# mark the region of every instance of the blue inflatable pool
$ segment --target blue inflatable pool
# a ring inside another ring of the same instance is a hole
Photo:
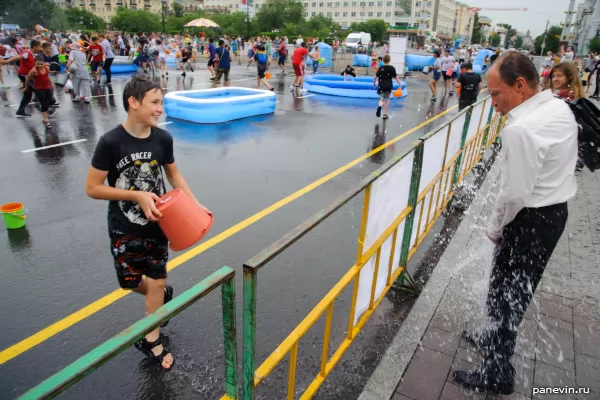
[[[432,56],[419,55],[411,54],[406,54],[406,65],[409,71],[422,71],[425,66],[433,66],[434,62],[434,57]]]
[[[111,73],[114,74],[128,74],[137,72],[138,70],[137,66],[136,66],[132,64],[120,64],[114,65],[114,63],[111,67]],[[65,72],[66,68],[66,64],[61,64],[61,72]],[[103,69],[103,74],[105,73]]]
[[[210,89],[168,92],[164,97],[164,107],[167,116],[178,119],[199,123],[220,123],[252,116],[273,113],[276,107],[276,96],[273,92],[247,88],[238,88],[224,87]]]
[[[344,80],[344,77],[340,75],[310,75],[305,78],[304,88],[310,92],[335,96],[358,98],[378,98],[377,90],[373,89],[373,77],[365,76],[358,77],[351,80]],[[405,82],[401,80],[402,86],[402,97],[406,97],[408,93]],[[393,84],[393,90],[398,89],[398,84],[394,79]]]
[[[353,57],[352,62],[352,66],[361,67],[368,67],[370,66],[373,58],[365,54],[355,54]]]

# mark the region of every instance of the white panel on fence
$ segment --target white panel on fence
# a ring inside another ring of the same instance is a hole
[[[407,37],[391,36],[389,41],[390,45],[389,49],[389,53],[391,57],[391,63],[395,68],[399,76],[402,76],[404,73],[406,61],[406,54],[408,43]]]
[[[484,106],[483,102],[479,104],[474,106],[472,112],[467,135],[467,140],[475,136],[475,135],[484,124],[485,123],[481,123],[481,119],[483,112]]]
[[[385,173],[372,184],[368,212],[366,232],[364,240],[364,252],[368,250],[408,205],[408,201],[414,156],[414,152],[412,152]],[[370,261],[364,266],[361,272],[357,302],[357,307],[354,323],[368,309],[370,298],[375,261],[375,254]],[[391,248],[392,235],[390,235],[385,246],[382,246],[377,282],[383,280],[384,285],[387,277],[387,273]],[[395,250],[393,269],[397,269],[399,260],[399,249],[402,242],[403,228],[403,222],[398,230],[397,246]],[[381,294],[384,286],[377,285],[376,297]]]
[[[464,125],[466,118],[466,114],[465,112],[453,121],[451,127],[450,138],[448,144],[446,155],[446,165],[453,158],[460,149],[460,147],[463,131]]]

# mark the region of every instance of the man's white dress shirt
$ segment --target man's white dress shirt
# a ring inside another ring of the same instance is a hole
[[[562,203],[574,197],[577,187],[574,172],[578,154],[577,136],[578,126],[570,109],[564,100],[554,97],[550,90],[545,90],[532,97],[509,112],[507,122],[501,133],[502,145],[502,153],[500,161],[501,173],[501,186],[492,215],[488,235],[493,239],[500,239],[504,227],[512,221],[523,208],[537,208]]]

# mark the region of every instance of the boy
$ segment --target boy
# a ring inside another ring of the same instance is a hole
[[[346,77],[349,76],[356,78],[356,73],[354,69],[351,65],[347,65],[347,66],[344,71],[341,72],[341,75],[344,76],[344,80],[346,80]]]
[[[30,49],[26,49],[18,55],[2,62],[5,63],[19,61],[19,66],[17,71],[20,81],[24,84],[29,73],[35,66],[35,55],[41,51],[41,43],[36,40],[31,40],[30,45]],[[33,90],[27,90],[28,88],[24,87],[22,99],[16,114],[17,118],[24,118],[32,116],[26,113],[25,109],[32,99],[33,94]]]
[[[125,87],[123,93],[123,103],[128,116],[126,121],[101,137],[96,147],[86,181],[86,194],[95,199],[109,200],[108,223],[112,252],[118,280],[121,287],[145,295],[146,314],[154,312],[166,302],[170,301],[173,295],[173,288],[165,284],[167,274],[168,242],[157,222],[162,216],[155,204],[166,191],[162,170],[173,188],[180,188],[189,196],[196,200],[177,166],[173,154],[173,140],[168,132],[157,127],[159,118],[163,111],[163,93],[160,86],[144,76],[135,76]],[[153,359],[166,371],[173,365],[173,356],[163,348],[158,327],[135,344],[138,349]]]
[[[215,81],[216,75],[216,73],[213,67],[216,49],[214,44],[214,40],[213,38],[209,38],[209,42],[208,49],[209,59],[207,65],[208,70],[211,74],[211,78],[210,79],[211,81]]]
[[[230,51],[225,47],[225,43],[224,39],[219,39],[219,47],[215,51],[215,57],[214,64],[216,64],[216,76],[214,82],[214,87],[220,87],[221,77],[224,77],[224,82],[226,87],[230,87],[230,81],[229,76],[231,65]]]
[[[192,56],[191,46],[187,47],[184,47],[181,52],[182,59],[181,63],[183,71],[181,75],[185,77],[186,75],[185,68],[186,64],[188,64],[190,68],[191,71],[194,72],[194,68],[193,68],[191,60]]]
[[[401,82],[397,75],[395,68],[390,64],[391,58],[389,54],[384,54],[383,59],[384,65],[380,68],[378,70],[374,78],[373,85],[375,89],[378,80],[379,84],[377,91],[379,95],[379,102],[376,114],[377,118],[381,116],[382,106],[385,105],[383,119],[386,120],[388,119],[387,111],[388,113],[390,96],[393,88],[393,78],[397,81],[399,86],[401,87]]]
[[[269,90],[274,91],[274,88],[269,85],[265,78],[265,74],[270,64],[264,45],[258,45],[257,48],[257,52],[252,59],[257,62],[257,89],[261,89],[260,88],[261,81]]]
[[[50,43],[42,43],[42,51],[41,55],[45,64],[48,66],[49,72],[51,75],[55,75],[60,72],[60,64],[55,60],[56,58],[52,56],[52,48]],[[54,95],[54,85],[52,90],[51,88],[50,101],[50,105],[54,107],[58,107],[59,105]],[[35,91],[36,97],[38,97],[38,102],[42,103],[37,95],[37,91]],[[55,111],[50,111],[51,116]]]
[[[106,77],[105,85],[110,86],[112,77],[111,72],[111,67],[115,56],[110,42],[104,34],[99,34],[100,44],[102,48],[105,58],[103,67]]]
[[[98,38],[94,36],[91,38],[92,42],[88,47],[88,54],[87,61],[90,66],[94,82],[100,85],[100,81],[102,74],[103,63],[104,53],[103,48],[98,42]]]
[[[459,111],[473,104],[477,101],[477,97],[482,87],[482,81],[480,76],[473,72],[472,62],[468,62],[463,65],[465,73],[460,74],[456,83],[457,92],[459,93]]]
[[[54,83],[49,79],[49,69],[46,65],[43,56],[37,55],[35,58],[35,67],[28,73],[24,87],[26,91],[34,90],[40,105],[45,127],[49,129],[53,128],[48,119],[49,114],[48,113],[49,108],[53,100],[52,89],[55,89]]]
[[[292,90],[295,88],[303,89],[304,79],[304,57],[310,57],[313,61],[317,61],[308,51],[306,47],[306,43],[302,41],[299,46],[294,52],[292,56],[292,63],[294,70],[295,74],[295,78],[292,86]]]

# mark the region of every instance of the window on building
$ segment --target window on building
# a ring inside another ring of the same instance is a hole
[[[389,17],[391,16],[391,12],[386,12],[386,15],[384,16]]]
[[[319,16],[323,16],[323,12],[319,12]]]
[[[356,7],[357,3],[358,2],[352,2],[352,7]]]
[[[311,16],[315,16],[316,14],[316,12],[312,12],[311,15]]]
[[[309,3],[304,3],[304,7],[307,8],[309,7]]]
[[[332,3],[331,2],[327,2],[327,7],[330,7],[328,8],[332,7]]]
[[[359,16],[362,17],[364,17],[364,12],[359,12]]]
[[[236,9],[239,8],[239,4],[236,4],[235,7]]]
[[[308,15],[308,12],[304,12],[304,16],[305,18],[308,17],[309,13]]]
[[[335,12],[334,16],[337,17],[339,17],[340,12],[339,14],[339,12]]]
[[[374,6],[374,2],[369,2],[368,5],[369,7],[373,7]]]
[[[348,13],[347,12],[343,12],[343,17],[347,17]]]
[[[320,2],[319,5],[320,9],[322,7],[324,7],[325,3],[324,2]]]
[[[392,5],[392,3],[393,2],[390,1],[386,2],[386,6],[389,7],[393,6]]]
[[[351,17],[356,17],[356,12],[351,12]]]
[[[371,17],[373,17],[373,12],[368,12],[368,16]]]
[[[327,17],[331,17],[332,15],[332,13],[331,12],[327,12]]]
[[[420,7],[421,6],[421,2],[417,1],[415,4],[415,7]]]
[[[360,6],[363,7],[367,4],[364,2],[360,2]]]
[[[382,17],[382,12],[377,12],[377,17]]]
[[[432,5],[432,1],[428,1],[427,3],[427,7],[431,7]]]
[[[316,1],[315,3],[314,1],[312,4],[312,7],[316,7],[317,5]]]
[[[334,5],[335,8],[339,8],[341,4],[340,2],[335,2]]]

